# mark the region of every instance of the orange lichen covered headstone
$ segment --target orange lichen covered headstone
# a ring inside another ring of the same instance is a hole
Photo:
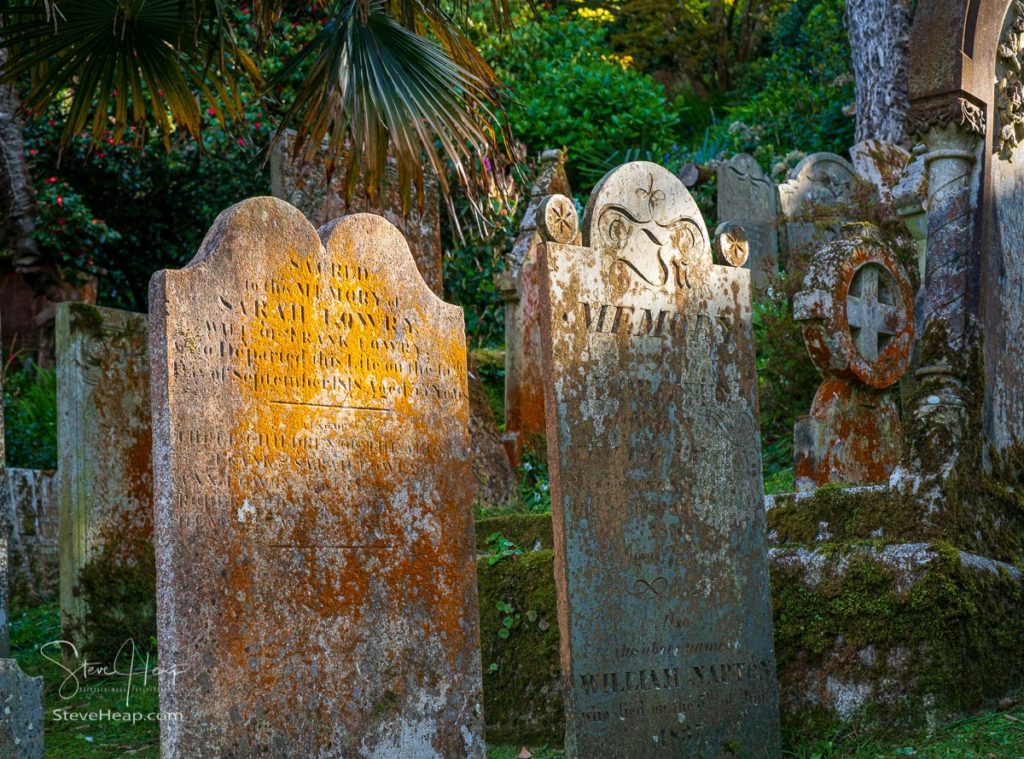
[[[192,263],[183,270],[159,272],[150,286],[161,708],[182,715],[180,722],[162,722],[163,756],[483,757],[479,636],[467,431],[468,411],[464,323],[460,309],[439,300],[422,281],[402,234],[382,217],[356,213],[315,231],[300,212],[281,200],[255,197],[222,213]]]

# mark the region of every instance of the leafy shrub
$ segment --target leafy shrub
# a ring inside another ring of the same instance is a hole
[[[569,155],[567,170],[573,187],[587,192],[604,173],[625,160],[629,149],[660,154],[670,149],[679,125],[679,115],[667,100],[664,89],[651,78],[632,69],[628,59],[616,57],[607,41],[608,21],[602,14],[579,15],[563,11],[533,19],[524,15],[506,36],[483,36],[484,29],[477,27],[481,52],[513,93],[506,115],[517,139],[525,144],[530,155],[551,148],[567,147]]]
[[[55,469],[57,465],[57,443],[56,374],[53,369],[44,369],[31,362],[15,369],[15,362],[10,361],[3,380],[4,428],[6,447],[6,462],[8,466],[33,469]]]

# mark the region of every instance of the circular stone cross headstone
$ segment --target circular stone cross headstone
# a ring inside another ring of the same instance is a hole
[[[804,338],[813,362],[823,376],[855,380],[877,389],[888,388],[903,375],[909,364],[915,329],[912,288],[903,268],[889,251],[869,234],[860,233],[853,237],[845,237],[828,244],[816,255],[804,280],[802,289],[794,299],[794,318],[801,323]]]

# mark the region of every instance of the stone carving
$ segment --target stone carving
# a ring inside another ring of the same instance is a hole
[[[594,189],[582,223],[584,247],[547,241],[540,252],[549,466],[552,476],[552,501],[568,757],[716,756],[727,743],[742,755],[779,756],[779,734],[769,601],[750,300],[750,271],[712,265],[710,239],[696,203],[676,177],[656,164],[640,162],[617,167]],[[545,239],[557,237],[549,216],[539,219]],[[569,209],[557,196],[548,205]]]
[[[749,242],[746,232],[742,226],[733,222],[723,222],[715,231],[716,245],[716,250],[723,263],[732,266],[743,266],[749,256]]]
[[[275,198],[253,198],[222,212],[190,266],[153,275],[150,294],[160,708],[188,715],[181,723],[161,722],[162,756],[483,757],[479,617],[475,572],[464,323],[461,308],[444,303],[425,285],[400,231],[380,216],[354,213],[315,231],[299,210]]]
[[[933,129],[943,129],[951,125],[955,125],[975,135],[982,136],[986,133],[986,122],[985,111],[977,104],[963,97],[948,98],[943,96],[933,102],[925,101],[912,102],[907,122],[907,134],[921,136]]]
[[[756,160],[748,154],[738,154],[734,158],[720,163],[717,170],[717,203],[719,224],[731,221],[741,224],[748,237],[750,254],[748,266],[752,273],[752,283],[756,292],[764,292],[772,278],[778,274],[779,240],[779,199],[775,183],[765,174]]]
[[[152,560],[152,448],[146,315],[73,303],[58,305],[56,328],[58,400],[58,481],[60,505],[60,595],[64,635],[82,648],[87,642],[83,628],[87,606],[79,588],[79,572],[94,560],[122,576],[145,567],[149,577]],[[127,610],[112,608],[110,614]]]
[[[786,219],[785,226],[787,256],[811,244],[819,244],[836,238],[843,223],[850,221],[847,207],[852,199],[856,178],[856,173],[851,163],[840,156],[829,153],[815,153],[804,158],[790,173],[787,181],[779,186],[780,208]],[[802,217],[819,214],[827,210],[827,216],[809,221]]]
[[[1014,0],[1009,16],[1009,22],[998,47],[997,80],[995,102],[999,118],[997,124],[997,151],[1002,158],[1012,161],[1012,154],[1019,143],[1024,125],[1024,83],[1021,79],[1021,66],[1024,61],[1024,1]]]
[[[574,241],[578,233],[578,217],[572,200],[562,195],[551,195],[544,199],[537,211],[538,217],[537,225],[540,231],[541,237],[547,241],[569,244]]]
[[[14,659],[0,658],[0,756],[11,759],[42,759],[44,754],[43,677],[29,677],[22,671]]]
[[[828,482],[867,484],[886,482],[902,455],[902,430],[898,410],[892,396],[880,392],[892,386],[908,369],[915,334],[914,301],[910,282],[899,263],[866,226],[849,226],[845,237],[829,244],[813,259],[802,289],[794,298],[794,317],[800,324],[812,360],[824,379],[815,396],[810,415],[797,420],[795,432],[795,471],[798,490],[809,490]]]
[[[495,280],[504,304],[505,338],[505,431],[502,437],[508,456],[515,466],[521,462],[524,447],[542,449],[545,427],[539,316],[539,292],[537,250],[541,240],[537,219],[541,204],[546,196],[557,194],[569,196],[571,192],[564,168],[564,157],[561,151],[553,150],[542,154],[537,177],[530,189],[530,199],[521,224],[519,235],[504,261],[504,267]],[[569,214],[564,207],[557,210],[562,218],[568,220]],[[577,221],[573,237],[565,242],[575,242],[579,234]],[[563,224],[556,231],[560,236],[568,233]]]

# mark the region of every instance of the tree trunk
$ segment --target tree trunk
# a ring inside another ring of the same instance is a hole
[[[0,248],[12,251],[15,267],[39,294],[57,295],[56,301],[60,299],[60,279],[58,267],[44,255],[33,235],[35,227],[34,193],[26,160],[21,118],[18,112],[19,100],[13,87],[0,84]],[[6,62],[7,51],[0,48],[0,67]]]
[[[907,94],[907,47],[910,25],[910,15],[907,0],[847,0],[846,13],[856,86],[856,142],[872,139],[898,144],[903,142],[905,121],[909,105]]]

